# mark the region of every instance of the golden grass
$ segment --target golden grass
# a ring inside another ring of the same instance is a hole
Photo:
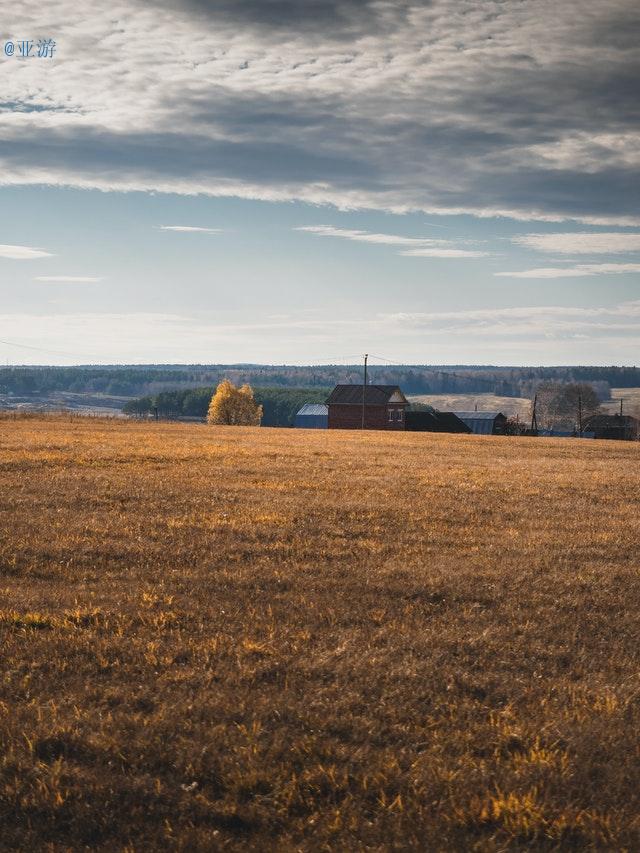
[[[629,443],[464,436],[277,430],[44,418],[0,420],[0,647],[3,655],[0,694],[0,847],[13,850],[393,850],[640,849],[640,710],[639,445]]]

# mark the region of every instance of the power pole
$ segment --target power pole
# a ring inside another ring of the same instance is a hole
[[[531,430],[532,434],[537,434],[538,429],[537,418],[537,403],[538,395],[535,393],[534,398],[532,412]]]
[[[583,433],[582,409],[582,398],[580,393],[578,396],[578,433],[581,438]]]
[[[368,354],[364,354],[364,359],[363,385],[362,396],[362,416],[361,427],[363,431],[365,428],[365,401],[367,382],[367,366]]]

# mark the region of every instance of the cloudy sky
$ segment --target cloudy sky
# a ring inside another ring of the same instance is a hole
[[[381,0],[164,0],[118,3],[0,1],[0,359],[14,363],[162,362],[351,362],[366,350],[400,363],[640,363],[640,98],[640,7],[635,0],[434,0],[418,3]]]

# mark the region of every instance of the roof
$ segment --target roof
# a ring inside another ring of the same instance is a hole
[[[496,421],[507,421],[503,413],[494,411],[493,412],[479,411],[458,411],[452,413],[458,418],[464,422],[467,426],[469,426],[474,434],[485,435],[489,435],[493,433],[496,428]]]
[[[347,384],[337,384],[326,401],[328,405],[363,405],[363,387],[365,391],[365,405],[385,405],[391,402],[397,402],[403,404],[408,404],[405,397],[398,385],[377,385]],[[398,395],[400,399],[392,400],[393,395]]]
[[[494,420],[498,417],[505,417],[502,412],[490,411],[456,411],[451,413],[462,420]]]
[[[444,432],[457,433],[471,433],[471,428],[450,412],[408,411],[405,416],[406,429],[410,431]]]
[[[584,424],[588,424],[592,428],[632,427],[638,423],[639,420],[630,415],[610,414],[597,414],[585,419]]]
[[[296,414],[296,417],[301,416],[328,416],[328,409],[327,405],[323,404],[308,403],[303,405]]]

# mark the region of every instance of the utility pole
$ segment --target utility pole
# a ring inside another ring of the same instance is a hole
[[[362,396],[362,416],[361,427],[363,431],[365,428],[365,401],[367,382],[367,366],[368,354],[364,354],[364,359],[363,385]]]
[[[623,414],[623,398],[621,398],[620,401],[620,418],[622,418]]]
[[[578,396],[578,433],[581,438],[583,434],[582,406],[582,398],[580,393]]]
[[[538,395],[535,393],[534,398],[532,411],[531,432],[533,434],[537,434],[538,429],[537,418],[537,403]]]

